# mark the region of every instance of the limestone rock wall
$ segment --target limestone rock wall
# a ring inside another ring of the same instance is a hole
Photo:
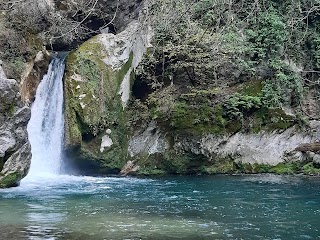
[[[27,129],[27,124],[30,118],[31,114],[30,108],[23,105],[20,99],[19,87],[17,82],[12,79],[7,79],[1,68],[0,69],[0,171],[0,188],[10,187],[18,185],[20,180],[27,175],[31,161],[31,147],[28,138]]]
[[[145,129],[137,129],[135,133],[129,139],[128,153],[129,159],[127,163],[122,170],[121,174],[143,174],[147,175],[173,173],[186,174],[190,173],[195,174],[228,173],[258,173],[262,172],[287,173],[292,173],[290,167],[295,168],[303,168],[295,171],[304,171],[303,166],[311,166],[319,164],[319,132],[320,134],[319,122],[313,122],[311,129],[307,132],[301,131],[296,127],[292,127],[285,130],[261,131],[258,133],[248,133],[238,132],[234,134],[222,134],[218,135],[212,134],[195,135],[191,134],[184,134],[177,132],[169,132],[165,130],[160,126],[153,123]],[[307,170],[303,173],[310,174],[318,174],[318,170]],[[283,169],[281,168],[289,165],[289,169]]]
[[[10,187],[18,185],[21,179],[27,175],[31,161],[31,147],[28,139],[27,126],[31,113],[29,106],[33,101],[36,89],[47,69],[49,61],[49,53],[45,50],[41,37],[34,32],[27,30],[21,26],[15,29],[14,21],[10,21],[8,12],[2,10],[0,20],[0,101],[0,188]]]
[[[176,138],[175,148],[179,150],[189,151],[195,154],[202,154],[212,161],[222,159],[230,159],[237,162],[252,164],[265,164],[273,166],[286,161],[297,160],[302,160],[302,155],[298,158],[296,160],[292,154],[300,144],[313,142],[317,139],[315,135],[302,132],[293,127],[283,131],[278,130],[271,132],[262,131],[256,134],[254,133],[248,134],[239,132],[233,135],[216,136],[209,134],[198,139],[186,138]]]

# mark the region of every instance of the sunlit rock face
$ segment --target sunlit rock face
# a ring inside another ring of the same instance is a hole
[[[210,159],[231,159],[238,162],[252,164],[267,164],[273,166],[283,162],[298,161],[303,161],[303,157],[301,154],[297,154],[296,149],[301,143],[308,143],[316,140],[315,134],[308,134],[297,131],[294,127],[282,132],[277,131],[269,132],[262,131],[256,134],[237,133],[233,135],[215,136],[211,134],[206,135],[198,139],[186,138],[182,138],[180,137],[176,139],[176,147],[184,150],[192,152],[195,154],[202,154]]]
[[[30,166],[31,156],[31,149],[26,128],[31,115],[30,108],[23,105],[20,100],[20,96],[18,84],[14,79],[7,79],[0,66],[0,171],[0,188],[12,187],[18,185],[21,179],[27,175]]]
[[[205,174],[228,173],[267,173],[265,172],[291,174],[295,173],[314,174],[318,174],[317,166],[320,164],[319,150],[320,148],[319,139],[320,127],[313,126],[308,133],[298,130],[295,126],[283,131],[276,130],[271,132],[261,131],[258,133],[246,133],[240,132],[233,134],[219,134],[221,135],[207,134],[200,135],[167,131],[157,124],[151,124],[147,128],[137,127],[134,135],[130,137],[128,148],[128,154],[129,160],[122,170],[121,174],[140,174],[144,175],[173,174]]]
[[[35,99],[36,91],[40,82],[47,70],[49,64],[50,54],[45,50],[38,52],[34,59],[29,62],[24,72],[23,72],[20,86],[21,96],[23,102],[28,105],[32,103]]]

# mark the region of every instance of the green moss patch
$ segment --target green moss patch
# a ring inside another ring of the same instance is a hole
[[[169,131],[175,131],[179,133],[186,133],[198,135],[211,133],[219,135],[224,134],[232,134],[239,131],[257,133],[263,130],[267,131],[284,130],[294,126],[297,122],[294,116],[289,116],[281,109],[269,109],[263,105],[262,92],[263,82],[259,80],[254,80],[243,83],[224,94],[218,94],[221,89],[215,88],[205,90],[194,87],[190,88],[187,93],[177,94],[176,89],[170,90],[170,87],[161,91],[150,94],[148,99],[149,114],[151,118],[157,121],[158,125]],[[148,111],[147,107],[145,111]]]
[[[236,173],[236,168],[234,162],[225,160],[220,161],[216,162],[213,164],[208,166],[204,166],[202,169],[202,173],[211,175],[212,174],[229,174]]]
[[[262,130],[273,131],[278,129],[283,130],[285,130],[293,126],[297,123],[295,117],[284,114],[286,113],[281,109],[272,109],[262,108],[260,109],[254,113],[253,118],[254,120],[252,128],[253,132],[258,132]]]
[[[263,84],[261,80],[251,80],[253,81],[249,81],[241,85],[240,88],[239,93],[244,94],[242,95],[247,95],[255,97],[257,97],[261,95],[263,87]]]
[[[2,179],[0,182],[0,188],[7,188],[17,186],[18,182],[21,178],[20,174],[18,173],[13,173],[9,174],[3,178]]]
[[[135,160],[136,164],[140,166],[140,168],[136,174],[141,175],[154,175],[175,174],[196,174],[201,172],[202,166],[207,163],[207,158],[201,155],[195,155],[190,153],[180,154],[175,153],[173,150],[169,150],[163,154],[158,153],[146,156],[140,156],[140,158]]]
[[[141,168],[134,174],[139,175],[170,175],[181,174],[186,175],[191,174],[202,174],[206,175],[223,174],[256,174],[267,173],[283,175],[303,174],[306,175],[320,175],[320,165],[309,162],[286,162],[280,163],[274,166],[267,164],[252,163],[254,164],[238,162],[228,157],[226,158],[218,158],[211,160],[203,155],[198,155],[190,153],[178,153],[172,150],[168,150],[163,154],[158,153],[156,154],[141,156],[133,161]]]

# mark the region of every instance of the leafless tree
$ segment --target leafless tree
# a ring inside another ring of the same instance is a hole
[[[104,19],[106,14],[98,7],[99,0],[68,0],[62,1],[58,4],[51,0],[3,0],[0,4],[0,8],[8,21],[6,22],[11,24],[13,28],[32,33],[39,34],[49,43],[58,42],[70,43],[76,39],[80,40],[87,37],[95,34],[99,32],[99,30],[91,30],[86,24],[90,18],[94,17]],[[106,22],[101,28],[107,27],[114,19],[117,13],[119,4],[117,5],[117,9],[112,18],[111,21],[106,18]]]

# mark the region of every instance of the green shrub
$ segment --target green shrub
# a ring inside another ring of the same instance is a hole
[[[243,94],[236,93],[228,99],[226,104],[225,106],[228,116],[231,116],[236,119],[243,119],[244,115],[249,113],[255,110],[260,108],[262,104],[261,99],[259,96],[242,95]]]
[[[296,73],[291,70],[290,67],[279,60],[275,60],[270,62],[271,67],[274,71],[274,77],[268,80],[264,81],[264,85],[262,90],[262,94],[263,94],[262,98],[264,105],[270,108],[278,108],[287,105],[295,107],[300,105],[303,97],[303,81],[301,77]]]
[[[257,18],[256,22],[252,26],[253,28],[247,30],[248,41],[252,43],[252,50],[258,59],[259,60],[265,59],[266,57],[270,58],[277,56],[282,55],[284,51],[287,38],[289,34],[287,27],[281,15],[280,15],[275,9],[271,8],[266,11],[261,13]]]

